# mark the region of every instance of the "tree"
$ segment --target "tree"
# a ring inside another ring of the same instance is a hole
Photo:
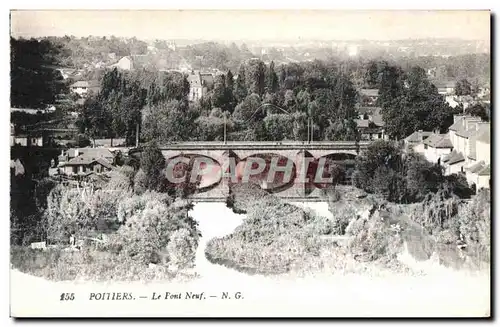
[[[401,149],[396,146],[393,142],[378,140],[371,144],[368,148],[356,157],[355,168],[354,185],[369,192],[374,192],[375,190],[376,183],[371,183],[378,168],[377,176],[381,179],[383,179],[382,173],[392,174],[393,170],[397,172],[402,171]],[[388,187],[384,188],[388,190]]]
[[[401,68],[396,66],[392,66],[386,65],[380,73],[380,80],[379,97],[376,103],[383,108],[386,108],[392,101],[396,99],[403,94],[403,72]]]
[[[111,124],[112,119],[106,107],[103,107],[101,103],[97,99],[93,97],[88,97],[85,101],[81,112],[76,123],[81,133],[85,134],[89,137],[95,142],[95,137],[107,137],[112,135]]]
[[[112,137],[121,136],[126,136],[126,144],[130,145],[135,143],[137,135],[137,128],[141,123],[141,111],[146,103],[147,90],[141,87],[139,81],[118,72],[116,68],[105,74],[101,83],[101,91],[98,96],[97,99],[110,115],[111,119],[111,123]]]
[[[491,194],[489,190],[481,190],[477,195],[473,197],[471,201],[462,205],[459,209],[457,216],[459,223],[459,231],[468,247],[469,253],[474,253],[479,256],[479,259],[490,263],[491,251]]]
[[[229,70],[226,76],[226,84],[225,82],[226,87],[225,92],[226,92],[225,96],[227,103],[223,110],[226,110],[230,112],[228,113],[232,113],[236,104],[236,101],[234,93],[234,77],[231,71],[232,70]]]
[[[455,95],[460,96],[472,95],[472,87],[470,82],[466,79],[462,79],[458,81],[457,80],[455,87]]]
[[[249,72],[250,80],[247,80],[248,86],[249,91],[258,95],[262,97],[265,91],[266,81],[266,68],[263,62],[259,60],[259,61],[249,66]]]
[[[379,72],[378,63],[375,61],[370,61],[366,69],[365,77],[365,81],[366,85],[370,88],[377,88],[379,84]]]
[[[193,238],[190,231],[185,228],[181,228],[181,229],[173,231],[170,237],[170,239],[166,247],[169,257],[170,262],[180,267],[190,266],[194,263],[197,246],[197,239]]]
[[[226,80],[224,75],[220,75],[216,77],[214,85],[213,93],[211,98],[212,104],[213,107],[217,107],[222,108],[226,107],[228,103],[228,99],[226,97],[228,94],[226,90]]]
[[[271,61],[269,68],[269,70],[267,76],[266,87],[266,91],[269,93],[273,93],[277,92],[279,85],[278,81],[278,77],[275,71],[275,66],[274,61]]]
[[[180,101],[185,99],[189,93],[190,85],[186,75],[178,73],[169,73],[171,72],[161,75],[160,91],[162,95],[159,100],[178,100]]]
[[[466,114],[474,116],[479,117],[484,121],[488,121],[490,120],[489,113],[487,106],[480,103],[477,103],[473,105],[466,108],[465,111]]]
[[[358,130],[356,122],[352,119],[347,119],[345,120],[337,120],[333,122],[330,122],[330,124],[325,131],[325,140],[332,141],[360,141],[360,134]]]
[[[46,39],[42,40],[30,39],[30,40],[10,38],[11,53],[10,60],[11,73],[10,75],[11,79],[10,98],[12,107],[37,108],[44,108],[50,104],[54,104],[58,94],[68,93],[68,86],[64,81],[62,75],[55,68],[60,62],[59,58],[67,51],[61,46],[54,43]]]
[[[244,99],[244,101],[237,105],[233,114],[233,119],[242,122],[246,122],[253,118],[253,121],[258,120],[264,118],[257,114],[256,115],[256,111],[261,105],[260,97],[256,94],[252,94]]]
[[[291,90],[286,90],[284,97],[284,99],[283,106],[289,110],[287,111],[296,111],[296,98],[293,91]]]
[[[147,141],[155,141],[160,144],[172,141],[183,141],[188,140],[194,136],[193,132],[196,128],[195,121],[199,116],[199,112],[194,109],[189,107],[185,101],[169,100],[171,101],[157,103],[156,105],[144,107],[144,119],[142,127],[142,137]]]
[[[140,166],[145,175],[144,185],[146,189],[156,191],[163,191],[165,183],[165,177],[163,173],[163,169],[165,168],[166,164],[165,158],[155,143],[149,143],[144,149],[141,155]]]
[[[308,118],[306,113],[304,112],[296,112],[294,113],[293,114],[293,128],[292,132],[293,136],[293,140],[300,141],[306,141],[308,138],[307,132],[308,134],[307,126]]]
[[[275,141],[290,140],[294,138],[293,132],[294,122],[294,117],[290,115],[286,114],[269,114],[264,119],[264,125],[267,132],[266,140]]]
[[[224,133],[224,119],[221,117],[212,116],[212,115],[208,117],[204,116],[199,117],[196,121],[197,129],[196,135],[197,135],[199,140],[204,141],[222,141]],[[227,128],[227,133],[231,129],[232,123],[228,121]]]
[[[428,162],[421,154],[411,153],[405,160],[407,187],[407,197],[410,202],[422,201],[428,193],[436,193],[445,180],[441,166]]]
[[[238,74],[235,87],[234,94],[236,98],[236,99],[239,103],[241,102],[247,97],[248,93],[246,85],[246,77],[245,75],[246,73],[244,65],[241,65]]]
[[[305,90],[303,90],[298,93],[296,98],[297,102],[298,110],[302,112],[307,112],[307,109],[309,104],[311,100],[311,95]]]
[[[402,139],[417,130],[431,130],[438,129],[441,131],[445,131],[453,121],[453,115],[457,112],[448,105],[437,91],[437,89],[427,78],[425,71],[419,67],[413,67],[403,80],[404,88],[400,90],[399,82],[393,85],[383,92],[385,97],[381,104],[383,108],[382,112],[387,132],[393,138]]]

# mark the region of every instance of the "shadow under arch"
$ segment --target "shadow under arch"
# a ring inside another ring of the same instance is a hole
[[[294,186],[294,182],[297,174],[296,171],[297,170],[296,165],[293,160],[286,156],[275,153],[260,153],[258,154],[250,155],[240,160],[236,166],[236,176],[239,184],[243,182],[242,178],[249,158],[259,158],[265,160],[266,166],[262,172],[254,175],[249,176],[249,182],[258,185],[261,189],[271,193],[278,193],[286,190]],[[290,177],[285,179],[287,173],[283,171],[276,171],[273,180],[269,182],[268,179],[273,158],[277,158],[278,167],[291,166]],[[257,168],[257,163],[253,162],[252,166],[253,170]]]
[[[166,162],[166,166],[173,165],[172,170],[172,176],[168,176],[169,171],[165,170],[168,186],[170,189],[183,191],[189,195],[206,192],[211,190],[219,186],[222,180],[222,167],[219,161],[211,157],[203,155],[191,153],[181,153],[181,154],[171,157]],[[201,159],[200,169],[209,169],[209,173],[197,176],[196,181],[192,182],[191,179],[196,159]],[[173,163],[174,160],[178,160],[180,158],[187,158],[190,163],[180,162]],[[184,178],[184,181],[179,183],[173,183],[171,177],[178,179]],[[212,167],[206,167],[206,162],[210,162]]]

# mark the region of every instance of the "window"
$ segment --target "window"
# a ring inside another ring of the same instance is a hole
[[[424,144],[424,149],[428,149],[428,145],[426,144]]]

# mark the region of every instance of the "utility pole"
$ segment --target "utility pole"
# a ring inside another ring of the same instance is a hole
[[[310,127],[310,118],[308,115],[307,120],[307,143],[309,143],[309,139]]]
[[[139,145],[139,123],[137,123],[136,128],[136,149]]]
[[[311,126],[310,131],[309,139],[309,143],[312,143],[314,138],[314,124],[312,118],[313,117],[309,117],[309,121],[310,121],[309,125]]]
[[[225,110],[223,114],[224,116],[224,144],[227,144],[227,117],[226,112]]]

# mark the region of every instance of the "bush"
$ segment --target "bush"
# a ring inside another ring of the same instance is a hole
[[[184,205],[177,206],[173,205],[169,206],[156,199],[147,200],[143,209],[139,210],[128,219],[118,232],[122,243],[122,250],[135,261],[144,264],[154,263],[157,264],[166,264],[169,260],[166,248],[174,232],[178,230],[185,229],[190,232],[190,244],[197,244],[199,237],[197,228],[197,224],[188,214],[188,206]]]
[[[350,224],[346,232],[347,235],[352,236],[348,243],[348,248],[355,256],[359,256],[365,261],[372,261],[381,259],[394,260],[400,251],[403,244],[403,240],[397,230],[392,230],[387,222],[383,220],[380,215],[379,211],[375,211],[369,218],[361,217]]]
[[[445,229],[457,230],[456,221],[455,217],[458,211],[459,206],[461,202],[457,196],[450,195],[445,190],[441,190],[435,194],[428,194],[424,200],[410,212],[410,219],[420,225],[430,233],[436,235],[440,232]]]
[[[459,228],[460,233],[468,248],[468,253],[472,255],[481,261],[490,262],[491,252],[491,195],[489,190],[480,190],[478,194],[469,202],[461,206],[458,212]]]
[[[154,203],[163,206],[168,206],[172,203],[172,199],[168,195],[160,193],[152,192],[147,192],[141,195],[133,195],[124,199],[120,201],[117,207],[117,220],[122,224],[126,223],[128,219],[135,215],[139,214],[145,209],[148,202]]]
[[[277,274],[286,272],[304,263],[304,257],[310,255],[317,255],[319,251],[317,233],[329,234],[332,229],[331,223],[322,217],[316,217],[309,215],[299,208],[284,202],[272,195],[265,195],[259,192],[253,194],[246,188],[244,197],[240,197],[240,194],[235,194],[236,202],[240,208],[242,207],[247,211],[247,216],[243,223],[232,234],[219,239],[213,239],[207,244],[206,253],[208,259],[215,263],[221,263],[242,271],[265,274]],[[319,224],[324,224],[320,232]],[[248,198],[259,199],[253,202]]]
[[[180,275],[181,271],[176,274],[171,272],[163,267],[151,267],[147,268],[138,264],[125,255],[118,254],[91,249],[86,249],[79,251],[63,251],[60,249],[51,249],[44,251],[18,247],[11,247],[11,264],[22,272],[52,280],[59,281],[63,281],[79,279],[95,281],[146,281],[169,280]]]
[[[85,236],[99,230],[104,231],[116,221],[116,209],[118,198],[114,193],[105,190],[79,189],[59,185],[52,190],[49,195],[47,201],[47,208],[44,213],[44,218],[46,222],[47,232],[47,237],[49,241],[60,242],[68,238],[70,234],[74,234],[78,236]]]
[[[136,174],[134,178],[134,191],[136,194],[140,194],[144,193],[147,189],[147,177],[145,173],[142,169],[139,169]]]
[[[117,190],[121,192],[128,192],[132,190],[134,185],[134,178],[135,173],[133,168],[129,166],[123,166],[115,169],[110,172],[110,179],[106,187],[107,189],[112,190]]]
[[[167,245],[167,250],[169,257],[169,261],[177,266],[181,267],[192,266],[194,262],[196,253],[197,243],[193,238],[189,230],[183,228],[173,232],[170,237],[170,240]]]

